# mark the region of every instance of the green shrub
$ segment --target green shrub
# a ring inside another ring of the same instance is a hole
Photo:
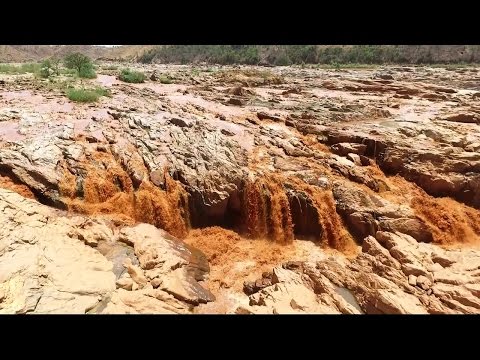
[[[335,61],[333,61],[331,65],[332,65],[333,68],[338,71],[338,69],[339,71],[341,67],[340,63],[339,63]]]
[[[70,88],[66,90],[66,94],[69,100],[71,100],[77,102],[93,102],[97,101],[100,96],[98,93],[92,90],[80,89]]]
[[[77,70],[75,69],[61,69],[59,72],[64,75],[69,76],[74,76],[78,75]]]
[[[78,71],[78,75],[80,78],[84,78],[91,79],[98,77],[97,76],[93,67],[94,66],[89,65],[85,65],[85,66],[80,68],[80,71]]]
[[[36,63],[27,63],[16,66],[18,65],[6,64],[0,64],[0,73],[15,74],[36,73],[40,72],[40,64]]]
[[[37,73],[40,69],[40,64],[36,63],[25,63],[20,66],[20,73]]]
[[[119,77],[120,80],[129,83],[142,83],[145,81],[146,77],[144,73],[130,70],[131,69],[123,69],[120,74]]]
[[[145,63],[150,63],[157,59],[163,62],[172,63],[193,63],[204,62],[220,64],[232,64],[236,63],[253,64],[257,64],[260,60],[259,50],[257,45],[171,45],[169,46],[164,46],[152,49],[146,52],[140,57],[139,61]]]
[[[102,69],[107,70],[117,70],[118,68],[118,66],[114,65],[110,65],[106,66]]]
[[[330,45],[326,46],[308,45],[162,45],[146,51],[140,58],[140,62],[149,63],[153,62],[172,63],[180,63],[184,64],[205,62],[211,64],[258,64],[261,59],[261,63],[282,65],[290,63],[295,64],[312,64],[319,63],[329,65],[333,62],[341,64],[368,64],[409,63],[413,64],[417,63],[460,62],[478,62],[480,58],[480,45],[464,45],[464,51],[452,51],[452,47],[448,45],[352,45],[336,46]]]
[[[98,87],[97,86],[94,90],[95,92],[101,96],[110,97],[112,96],[110,90],[106,88]]]
[[[288,56],[289,55],[284,54],[280,54],[274,61],[274,65],[281,66],[287,66],[292,64],[292,62]]]
[[[0,64],[0,73],[5,73],[10,74],[19,73],[20,69],[20,67],[14,65],[6,64]]]
[[[53,66],[50,60],[45,60],[41,63],[41,67],[39,73],[41,78],[50,78],[55,72],[53,68]]]
[[[111,95],[109,89],[98,87],[94,89],[89,89],[81,88],[83,89],[69,88],[66,89],[66,94],[69,100],[77,102],[94,102],[98,100],[101,96],[105,96],[110,97]]]

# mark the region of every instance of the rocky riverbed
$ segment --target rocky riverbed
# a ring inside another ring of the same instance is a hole
[[[342,314],[480,313],[480,74],[478,68],[383,67],[339,70],[302,67],[201,67],[165,65],[136,66],[149,76],[144,84],[123,84],[106,64],[94,80],[77,80],[81,86],[101,86],[110,89],[111,96],[89,104],[71,102],[53,83],[26,75],[0,75],[0,257],[0,313],[335,313]],[[170,84],[159,81],[168,75]]]

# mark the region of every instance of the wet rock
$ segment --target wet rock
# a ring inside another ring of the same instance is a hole
[[[244,101],[242,99],[236,98],[230,98],[227,103],[231,105],[239,106],[243,106],[244,105]]]
[[[282,92],[282,95],[295,94],[301,94],[302,92],[300,88],[291,88]]]
[[[301,191],[291,189],[287,191],[292,221],[295,225],[294,230],[295,236],[299,238],[307,238],[316,240],[321,238],[323,231],[320,224],[318,210],[309,196],[305,193]]]
[[[118,120],[122,117],[123,114],[121,112],[115,111],[107,111],[107,113],[111,116],[112,116],[113,119]]]
[[[144,274],[142,269],[138,266],[132,264],[131,259],[127,258],[126,260],[125,258],[124,266],[127,270],[131,278],[138,286],[141,289],[147,285],[148,281]]]
[[[235,133],[230,131],[226,129],[221,129],[221,133],[224,135],[229,136],[234,136],[235,134]]]
[[[61,139],[66,140],[73,140],[74,138],[74,124],[70,123],[64,125],[61,133],[58,137]]]
[[[378,73],[373,75],[375,76],[373,77],[385,80],[394,80],[394,78],[391,74],[385,73]]]
[[[200,303],[205,303],[215,300],[215,296],[209,291],[200,286],[197,282],[193,282],[187,278],[187,274],[180,269],[177,269],[162,278],[161,289],[168,293],[173,295],[177,299],[196,305]]]
[[[350,153],[348,154],[347,155],[347,159],[348,159],[354,163],[354,164],[358,166],[362,166],[362,163],[359,155],[351,153]]]
[[[230,95],[241,96],[245,97],[246,96],[252,95],[253,93],[251,90],[243,88],[244,87],[238,86],[237,87],[233,87],[226,90],[225,93],[229,94]]]
[[[154,289],[158,288],[161,284],[162,286],[163,280],[159,278],[155,278],[150,282]]]
[[[105,138],[108,142],[110,144],[115,144],[117,141],[114,134],[111,133],[107,131],[103,131],[102,133]]]
[[[161,188],[165,188],[165,175],[163,171],[159,170],[156,170],[150,173],[150,179],[152,182],[152,183]]]
[[[395,219],[381,220],[379,223],[379,227],[387,231],[404,233],[413,237],[418,241],[423,242],[433,242],[433,236],[430,228],[423,222],[419,219],[413,218],[397,218]]]
[[[261,120],[271,120],[277,122],[283,122],[283,119],[278,116],[274,115],[264,112],[257,112],[257,117]]]
[[[46,136],[42,138],[38,138],[23,146],[22,152],[9,149],[0,149],[0,167],[8,169],[23,183],[49,199],[51,203],[55,203],[58,198],[58,186],[61,176],[57,168],[57,164],[63,157],[62,151],[50,137]]]
[[[479,118],[476,114],[464,113],[459,113],[461,114],[456,114],[448,116],[443,120],[447,121],[465,123],[479,123],[480,121],[480,116]]]
[[[344,156],[349,155],[347,154],[351,153],[359,155],[364,155],[366,151],[367,147],[368,146],[363,144],[347,143],[337,143],[331,146],[333,152],[339,155]]]
[[[457,286],[461,284],[469,284],[473,281],[465,279],[449,283],[439,283],[435,277],[435,285],[428,271],[425,275],[404,274],[403,269],[407,266],[412,266],[414,261],[418,263],[417,268],[425,267],[432,262],[429,256],[435,245],[420,243],[405,235],[397,235],[390,233],[378,233],[379,242],[373,237],[366,237],[362,247],[362,254],[342,266],[334,258],[318,263],[300,262],[293,267],[286,266],[280,271],[275,268],[276,276],[272,277],[272,284],[250,296],[250,305],[249,310],[255,313],[286,313],[307,312],[316,310],[322,313],[356,313],[360,311],[369,314],[411,314],[434,313],[478,313],[480,304],[473,294],[477,293],[478,284]],[[299,299],[295,296],[309,298],[308,289],[312,289],[317,296],[316,300],[309,303]],[[344,289],[354,298],[338,296],[337,287]],[[460,262],[455,264],[460,268],[465,267],[469,260],[457,258]],[[286,294],[291,294],[288,307],[284,303]],[[423,294],[429,295],[429,301],[424,301]],[[407,256],[398,256],[399,253],[411,254]],[[478,259],[479,254],[476,250],[474,258]],[[454,272],[447,271],[454,278]],[[452,252],[451,256],[458,250],[446,251]],[[439,279],[447,279],[446,275]]]
[[[359,155],[361,165],[363,166],[367,166],[371,165],[371,162],[369,158],[365,156],[361,155]]]
[[[172,124],[179,127],[190,127],[194,125],[192,123],[182,119],[176,118],[172,118],[168,121]]]
[[[262,273],[262,278],[255,281],[248,281],[244,282],[243,289],[244,293],[248,295],[254,294],[264,288],[272,285],[272,275],[274,274],[268,273],[264,273],[263,275]]]

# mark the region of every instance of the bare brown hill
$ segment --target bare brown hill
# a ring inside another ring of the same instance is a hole
[[[0,62],[18,62],[37,61],[54,56],[62,57],[74,52],[80,52],[94,59],[119,60],[133,60],[154,46],[134,45],[130,45],[114,47],[110,47],[89,45],[0,45]]]

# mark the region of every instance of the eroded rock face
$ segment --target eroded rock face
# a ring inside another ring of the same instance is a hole
[[[230,220],[241,216],[245,206],[241,199],[248,184],[273,172],[297,177],[305,170],[314,174],[303,181],[319,187],[318,179],[335,180],[338,176],[380,192],[388,185],[371,167],[377,164],[386,174],[400,174],[434,196],[449,196],[478,208],[478,139],[473,121],[467,121],[476,110],[477,94],[460,88],[464,74],[446,73],[441,81],[429,68],[409,73],[394,69],[384,70],[396,80],[378,78],[378,72],[331,73],[327,71],[286,69],[284,75],[262,71],[229,69],[216,75],[206,73],[202,75],[202,86],[191,86],[191,76],[175,69],[179,83],[171,86],[149,83],[133,87],[103,78],[97,80],[110,87],[113,96],[93,110],[66,102],[56,94],[49,94],[41,114],[36,108],[38,101],[34,96],[8,94],[13,100],[5,100],[6,104],[24,109],[20,112],[7,108],[1,113],[6,127],[0,149],[0,173],[28,186],[41,202],[61,208],[88,213],[111,213],[120,210],[124,216],[160,227],[179,237],[185,237],[189,227],[220,225],[231,228],[242,228],[241,220]],[[297,187],[288,199],[300,210],[310,212],[309,195],[301,195]],[[223,105],[223,94],[249,99],[249,105],[242,108]],[[420,227],[411,220],[405,224],[398,220],[384,224],[384,229],[391,230]],[[357,215],[356,223],[369,224],[373,221]],[[21,86],[38,90],[40,86],[24,81]],[[306,228],[301,219],[295,218],[296,229]],[[319,237],[320,229],[312,229],[313,237]],[[459,89],[446,86],[445,81],[458,85]],[[165,172],[176,182],[167,183]],[[162,222],[158,213],[169,213]],[[228,84],[228,88],[219,90],[215,86]],[[184,190],[175,191],[175,183]],[[421,241],[429,241],[428,236],[423,236]],[[323,144],[330,146],[331,155]],[[317,215],[308,213],[309,220]],[[237,81],[243,85],[230,86]]]
[[[2,219],[0,268],[1,274],[0,285],[5,295],[0,305],[2,313],[26,313],[30,312],[49,313],[85,313],[96,305],[104,296],[115,290],[115,276],[112,271],[112,263],[91,247],[87,246],[80,240],[71,238],[68,234],[73,226],[68,219],[60,217],[48,208],[39,205],[3,188],[0,192],[1,215]]]
[[[197,303],[215,300],[213,295],[198,284],[197,280],[202,280],[209,269],[203,254],[163,231],[147,224],[117,229],[108,220],[84,218],[80,216],[69,217],[8,190],[0,189],[0,218],[3,226],[0,232],[0,287],[2,295],[0,306],[0,313],[74,313],[83,314],[89,312],[130,313],[154,312],[189,312]],[[123,248],[119,241],[134,245],[131,253],[118,251],[118,247]],[[130,282],[126,281],[126,274],[129,274]],[[138,265],[132,263],[132,256]]]
[[[480,163],[480,156],[475,152],[477,141],[474,129],[461,129],[451,128],[439,119],[435,121],[418,124],[414,123],[402,123],[401,118],[388,123],[388,126],[380,127],[368,123],[361,129],[345,126],[341,130],[337,129],[320,130],[324,136],[323,141],[331,146],[335,153],[346,156],[350,153],[365,155],[375,160],[383,171],[388,174],[400,174],[408,180],[414,182],[428,193],[434,196],[449,196],[476,208],[480,208],[478,168]]]
[[[375,235],[378,230],[397,231],[410,235],[420,242],[431,242],[433,238],[431,231],[427,225],[415,215],[413,210],[407,204],[395,204],[381,198],[380,196],[342,182],[343,183],[335,183],[333,193],[336,200],[337,211],[342,215],[352,232],[360,241],[369,235]]]
[[[323,261],[316,262],[291,262],[275,268],[271,274],[264,276],[271,278],[271,285],[253,288],[254,294],[250,294],[250,306],[241,308],[242,312],[259,313],[288,313],[399,314],[471,314],[480,312],[480,303],[478,299],[479,280],[476,274],[476,265],[480,260],[480,251],[445,250],[431,244],[419,243],[411,237],[404,234],[378,231],[375,237],[369,236],[363,241],[362,252],[357,258],[340,262],[332,257]]]

